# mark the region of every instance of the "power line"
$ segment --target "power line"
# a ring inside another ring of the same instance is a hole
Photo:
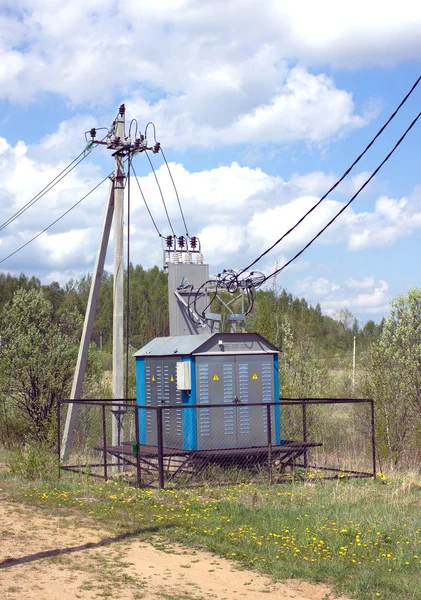
[[[64,169],[46,186],[35,196],[23,206],[13,215],[0,226],[0,231],[2,230],[10,224],[30,208],[45,195],[66,176],[78,166],[93,150],[88,151],[84,150]]]
[[[158,179],[155,169],[147,151],[145,149],[145,153],[149,162],[157,184],[161,197],[161,198],[167,218],[170,228],[175,238],[177,236],[176,235],[169,216],[163,193]]]
[[[375,176],[389,159],[405,138],[408,133],[414,126],[421,116],[421,112],[420,112],[403,134],[389,153],[354,195],[343,207],[325,226],[292,258],[280,268],[276,270],[270,275],[266,277],[264,281],[266,281],[273,277],[284,269],[295,260],[320,236],[350,205]]]
[[[184,215],[184,214],[176,185],[174,180],[168,163],[166,159],[165,154],[160,143],[157,142],[156,133],[156,128],[155,124],[151,121],[152,122],[148,122],[145,128],[145,138],[147,138],[147,132],[150,125],[153,129],[153,134],[154,138],[155,146],[154,152],[158,153],[160,150],[162,155],[168,171],[171,181],[173,185],[179,207],[181,215],[185,228],[186,233],[186,237],[190,237],[188,231],[188,229]]]
[[[290,234],[304,221],[307,216],[313,212],[340,183],[344,180],[363,157],[395,117],[399,111],[417,87],[421,80],[421,75],[415,82],[410,90],[386,122],[380,129],[374,137],[365,148],[361,154],[357,157],[351,165],[329,190],[320,198],[318,202],[301,217],[297,222],[266,250],[261,254],[250,264],[239,272],[240,274],[248,270],[265,256],[286,237]]]
[[[153,217],[141,187],[136,173],[132,161],[131,162],[131,169],[134,175],[141,195],[152,222],[158,234],[161,238],[165,238],[164,237],[159,230]]]
[[[99,183],[77,202],[73,205],[60,216],[49,225],[24,244],[4,258],[0,260],[0,264],[1,264],[27,246],[36,239],[48,230],[58,222],[75,208],[84,200],[103,184],[105,181],[113,175],[113,172],[108,175]]]
[[[180,211],[185,228],[186,233],[186,237],[190,237],[189,235],[187,226],[182,207],[181,203],[175,183],[169,165],[167,161],[163,150],[161,146],[160,145],[160,150],[167,168],[170,177],[172,182],[178,203]]]

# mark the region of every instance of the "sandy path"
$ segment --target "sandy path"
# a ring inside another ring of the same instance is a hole
[[[187,551],[180,547],[139,542],[136,537],[127,535],[112,537],[106,532],[93,528],[89,529],[82,525],[73,517],[52,517],[35,508],[7,502],[0,497],[0,599],[5,600],[88,600],[96,598],[119,598],[123,600],[265,600],[322,600],[332,597],[326,587],[291,581],[281,584],[250,571],[237,569],[232,562],[201,551]]]

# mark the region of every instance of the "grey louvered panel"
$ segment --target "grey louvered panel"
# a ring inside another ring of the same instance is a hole
[[[242,435],[248,435],[250,432],[250,409],[247,407],[241,406],[242,403],[247,403],[249,400],[249,367],[248,363],[240,363],[238,366],[239,395],[239,397],[241,404],[238,410],[239,432]]]
[[[228,363],[223,365],[223,397],[224,403],[232,403],[235,395],[234,382],[234,372],[233,363]],[[235,416],[235,408],[231,407],[224,408],[224,434],[232,436],[236,435]]]
[[[272,385],[273,377],[273,364],[269,363],[263,363],[261,366],[262,390],[262,396],[263,402],[273,402],[273,383]]]
[[[272,383],[273,379],[273,363],[263,363],[261,366],[262,392],[262,398],[263,402],[273,402],[273,387]],[[263,428],[265,433],[267,434],[267,409],[263,406],[262,410]]]
[[[182,438],[183,434],[183,412],[181,408],[178,408],[174,410],[174,411],[176,415],[176,435],[181,438]],[[181,390],[177,390],[176,393],[176,404],[180,406],[182,405],[182,395]]]
[[[163,391],[162,370],[162,364],[157,364],[156,367],[155,377],[156,379],[156,386],[157,404],[161,404],[163,396]]]
[[[162,404],[169,404],[170,400],[169,377],[170,377],[168,364],[163,363],[162,372],[162,397],[161,395]],[[164,409],[163,414],[163,418],[164,436],[166,436],[166,440],[171,435],[172,431],[171,432],[172,410],[170,409]]]
[[[199,395],[199,404],[204,405],[209,404],[210,400],[209,387],[209,364],[200,364],[198,371]],[[199,432],[201,437],[206,437],[210,436],[210,409],[200,409],[199,414]]]

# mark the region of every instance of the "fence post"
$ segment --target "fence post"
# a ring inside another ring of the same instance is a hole
[[[272,482],[272,431],[271,424],[272,426],[271,419],[271,405],[268,404],[266,407],[267,413],[267,433],[268,455],[268,472],[269,484],[273,483]]]
[[[103,449],[104,471],[104,479],[106,482],[108,478],[107,465],[107,446],[106,425],[106,415],[105,406],[106,405],[102,404],[102,414],[103,436]]]
[[[159,484],[159,488],[162,489],[164,488],[164,472],[163,449],[163,417],[162,406],[158,406],[156,410],[157,410],[157,433],[158,455],[158,464]]]
[[[57,431],[58,429],[57,438],[57,448],[58,468],[58,478],[60,478],[61,474],[61,405],[59,400],[57,400]]]
[[[377,471],[376,464],[376,454],[375,431],[375,419],[374,406],[374,402],[371,398],[370,402],[371,408],[371,429],[372,455],[373,477],[376,477],[376,472]]]
[[[139,407],[136,403],[135,408],[135,435],[136,457],[137,479],[137,487],[141,487],[141,474],[140,451],[140,443],[139,420]]]
[[[303,399],[302,404],[302,416],[303,438],[303,442],[306,444],[308,440],[307,437],[307,406],[306,399]],[[303,460],[304,468],[307,468],[308,464],[307,449],[305,446],[303,457]]]

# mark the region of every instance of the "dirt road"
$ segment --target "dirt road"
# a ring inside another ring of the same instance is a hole
[[[134,534],[111,537],[109,533],[80,524],[75,517],[63,516],[51,517],[40,509],[7,501],[0,495],[0,597],[4,600],[89,600],[97,598],[118,598],[122,600],[262,600],[320,600],[332,597],[326,587],[291,581],[281,584],[250,571],[237,569],[232,562],[201,551],[190,551],[155,540],[153,544],[141,543]]]

